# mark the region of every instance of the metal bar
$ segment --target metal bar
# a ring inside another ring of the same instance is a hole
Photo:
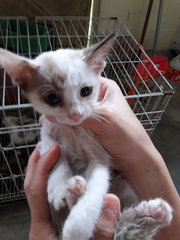
[[[159,35],[161,22],[162,15],[163,9],[164,0],[160,0],[159,4],[159,8],[158,13],[157,22],[155,34],[153,46],[152,55],[154,55],[156,53],[158,42]]]
[[[38,27],[37,18],[35,18],[35,22],[36,28],[37,36],[34,36],[37,38],[40,51],[41,53],[42,51],[41,43],[39,31]]]
[[[48,40],[51,50],[53,50],[53,47],[52,46],[50,37],[49,32],[47,25],[47,23],[44,17],[44,25],[47,33],[46,37],[48,37]]]
[[[29,24],[27,20],[27,17],[25,20],[27,28],[27,34],[28,48],[28,57],[31,58],[32,57],[31,50],[30,36],[29,28]]]
[[[150,0],[149,3],[147,12],[144,24],[142,33],[141,37],[140,44],[143,45],[145,37],[148,24],[152,8],[152,7],[154,0]]]
[[[54,17],[53,19],[53,23],[55,30],[57,34],[58,35],[55,35],[58,39],[60,46],[60,48],[63,48],[62,41],[61,41],[59,33],[57,27]]]
[[[73,49],[73,44],[72,44],[70,36],[64,23],[65,22],[61,20],[62,25],[64,28],[66,35],[67,39],[68,37],[69,43],[71,48]]]
[[[27,104],[15,105],[8,105],[0,106],[0,110],[7,110],[14,109],[23,108],[27,108],[32,107],[32,104],[28,103]]]

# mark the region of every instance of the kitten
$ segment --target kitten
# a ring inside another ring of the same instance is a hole
[[[38,133],[36,130],[28,130],[28,128],[27,127],[25,133],[21,127],[27,124],[33,124],[34,122],[34,120],[25,116],[20,117],[22,118],[15,116],[7,116],[2,119],[2,121],[3,125],[8,128],[10,128],[10,134],[11,139],[9,144],[5,147],[8,148],[15,146],[13,145],[18,145],[18,146],[32,143],[36,140]],[[11,126],[12,127],[14,128],[11,129]]]
[[[12,174],[13,176],[11,177],[17,177],[23,173],[26,171],[24,171],[27,165],[28,160],[28,156],[26,159],[22,154],[21,151],[16,151],[16,154],[12,154],[9,156],[8,157],[8,166],[6,162],[2,162],[4,163],[0,166],[0,175],[4,177],[9,176]],[[18,161],[17,159],[18,157]],[[19,164],[20,162],[20,166]]]
[[[105,66],[105,59],[109,52],[116,36],[111,35],[93,46],[80,50],[65,49],[47,52],[41,54],[33,60],[21,57],[6,50],[0,49],[0,63],[12,78],[15,84],[19,85],[37,110],[43,114],[55,117],[59,124],[55,124],[49,121],[44,117],[41,135],[41,144],[40,153],[43,154],[54,144],[60,144],[62,148],[61,160],[56,165],[49,176],[47,189],[49,202],[53,210],[58,212],[64,208],[69,208],[69,213],[60,231],[63,240],[87,240],[91,238],[102,208],[104,194],[108,192],[110,175],[109,170],[110,160],[110,156],[103,148],[94,134],[88,129],[82,128],[79,124],[90,116],[94,118],[92,111],[92,106],[98,103],[98,97],[100,89],[100,84],[99,77]],[[114,235],[114,239],[125,239],[150,240],[160,228],[170,224],[172,217],[172,210],[167,202],[159,198],[147,201],[143,201],[135,205],[131,205],[137,203],[138,199],[131,187],[131,186],[119,176],[115,180],[115,191],[121,198],[121,202],[126,203],[123,210]],[[116,187],[121,185],[120,190]]]

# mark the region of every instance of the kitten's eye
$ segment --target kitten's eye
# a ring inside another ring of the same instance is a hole
[[[61,103],[61,100],[59,96],[55,94],[49,94],[45,99],[45,101],[48,105],[53,106],[57,105]]]
[[[82,88],[80,92],[81,97],[85,97],[89,96],[92,92],[93,88],[91,87],[87,87],[89,86]]]

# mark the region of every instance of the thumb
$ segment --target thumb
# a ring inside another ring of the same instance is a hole
[[[104,108],[106,107],[99,105],[97,105],[93,107],[93,111],[92,116],[91,116],[83,121],[80,125],[83,127],[91,129],[96,135],[98,135],[102,133],[106,128],[107,123],[109,123],[109,118],[107,109]]]
[[[58,161],[61,154],[61,150],[60,145],[55,144],[57,145],[52,146],[46,153],[41,156],[36,167],[37,171],[38,170],[40,175],[43,176],[41,175],[46,175],[47,178],[49,175],[49,173],[57,162]]]
[[[90,117],[86,119],[80,124],[82,127],[91,129],[93,132],[97,134],[102,124],[102,122],[98,119],[92,118],[94,117]]]
[[[96,230],[94,234],[94,240],[111,240],[113,237],[116,224],[117,221],[120,214],[120,202],[117,196],[112,194],[106,194],[104,198],[104,204],[101,215],[98,221],[96,226]]]

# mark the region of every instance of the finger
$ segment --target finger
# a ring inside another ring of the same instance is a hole
[[[38,143],[35,148],[30,157],[28,161],[27,167],[25,180],[24,185],[25,185],[30,182],[31,182],[31,180],[34,176],[36,170],[36,166],[38,161],[40,157],[39,148],[40,143]]]
[[[102,101],[103,97],[104,98],[107,88],[108,85],[106,83],[103,79],[100,79],[101,84],[100,87],[99,100],[100,101]]]
[[[58,145],[54,145],[50,150],[40,157],[40,158],[37,165],[36,174],[42,177],[48,178],[49,174],[49,173],[60,158],[61,150],[60,146]]]
[[[60,157],[60,146],[58,145],[54,145],[50,150],[39,158],[35,167],[34,175],[31,179],[27,179],[26,183],[25,188],[26,195],[31,207],[31,214],[34,220],[35,218],[36,220],[37,221],[49,221],[50,216],[50,212],[48,203],[47,198],[47,182],[49,175],[49,173],[53,167]]]
[[[94,240],[111,240],[113,237],[116,224],[118,218],[120,213],[120,202],[117,196],[116,196],[112,194],[106,194],[106,195],[104,198],[104,204],[100,218],[96,226],[96,229],[94,235]]]
[[[33,205],[37,207],[33,208],[31,208],[31,215],[32,215],[34,219],[40,219],[44,221],[48,221],[50,214],[49,207],[47,199],[47,182],[49,175],[49,173],[60,157],[60,146],[58,145],[54,145],[50,150],[39,158],[36,165],[35,164],[35,169],[33,173],[34,175],[30,178],[26,179],[25,190],[27,198],[29,202],[33,202]]]
[[[101,85],[103,85],[104,93],[105,93],[104,96],[104,100],[107,100],[109,96],[114,98],[114,95],[119,95],[117,96],[122,97],[123,95],[120,88],[117,83],[113,80],[102,77],[101,78]]]
[[[43,123],[44,115],[41,115],[39,119],[39,122],[41,126]]]
[[[89,118],[86,119],[79,125],[85,128],[89,128],[90,129],[97,134],[98,134],[99,131],[102,127],[102,123],[103,125],[102,121],[94,118],[89,117]]]
[[[31,192],[32,188],[34,188],[33,192],[34,190],[38,195],[39,193],[39,198],[42,194],[42,197],[44,197],[43,194],[46,194],[47,186],[47,182],[49,175],[50,172],[56,163],[60,158],[60,146],[58,145],[54,145],[48,152],[41,156],[39,160],[38,159],[38,163],[36,166],[35,176],[29,184],[31,185]]]
[[[46,190],[47,181],[49,174],[49,173],[57,161],[60,157],[60,146],[58,145],[54,145],[49,151],[40,157],[38,150],[38,145],[35,150],[31,156],[29,160],[29,163],[27,168],[27,172],[24,185],[25,192],[27,192],[27,193],[33,189],[31,188],[35,188],[35,191],[38,192],[45,192]]]
[[[58,124],[56,123],[58,123],[55,117],[54,117],[50,115],[47,115],[45,116],[50,122]]]
[[[101,83],[101,87],[100,91],[99,100],[98,104],[94,105],[92,110],[95,114],[100,116],[102,118],[96,118],[90,117],[84,121],[81,125],[82,127],[89,128],[94,132],[97,134],[103,130],[101,129],[104,129],[106,124],[109,120],[109,118],[111,114],[108,113],[107,109],[111,109],[111,106],[116,105],[117,100],[116,96],[117,94],[118,98],[123,96],[119,88],[115,81],[101,77],[100,81]],[[104,126],[101,125],[104,124]]]

